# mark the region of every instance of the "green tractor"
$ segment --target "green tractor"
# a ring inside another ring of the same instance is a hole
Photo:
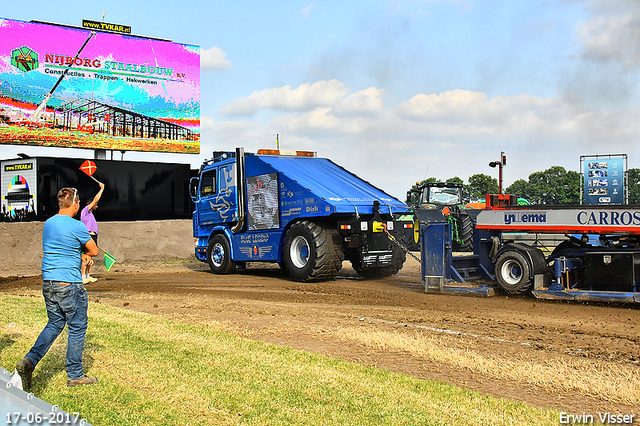
[[[473,251],[473,221],[466,208],[463,196],[463,185],[458,183],[440,182],[430,182],[421,184],[407,192],[407,203],[413,210],[420,209],[439,209],[446,217],[448,222],[451,226],[452,233],[453,251],[460,252],[466,252]],[[414,224],[413,245],[408,241],[409,249],[419,248],[419,244],[417,224]],[[406,240],[410,240],[407,236]]]

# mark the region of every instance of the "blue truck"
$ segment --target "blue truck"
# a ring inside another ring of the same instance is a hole
[[[402,225],[393,218],[408,211],[408,206],[333,162],[307,151],[288,152],[272,150],[259,150],[256,154],[245,153],[243,148],[236,148],[235,152],[214,152],[212,158],[203,162],[196,177],[191,178],[190,193],[195,205],[193,216],[193,232],[196,258],[207,263],[215,274],[226,274],[246,268],[246,262],[275,262],[295,280],[302,282],[333,279],[341,269],[343,261],[348,260],[356,272],[365,277],[382,277],[394,275],[401,269],[407,255],[394,240]]]

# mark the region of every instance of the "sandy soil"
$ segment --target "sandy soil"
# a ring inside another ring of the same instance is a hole
[[[386,332],[411,339],[417,336],[437,339],[446,347],[463,348],[488,359],[539,359],[562,363],[578,360],[596,361],[612,368],[623,365],[640,373],[640,308],[634,305],[588,304],[540,301],[529,297],[509,297],[502,295],[489,298],[425,294],[421,283],[419,264],[410,258],[397,276],[379,280],[362,279],[345,263],[340,275],[333,281],[303,284],[291,281],[273,264],[253,264],[244,272],[221,276],[213,275],[203,263],[180,260],[190,257],[191,241],[183,246],[186,254],[161,236],[154,240],[173,247],[174,261],[153,262],[153,244],[135,248],[141,260],[131,255],[126,262],[119,261],[110,272],[96,269],[99,282],[87,286],[91,301],[191,322],[210,324],[244,336],[346,359],[407,374],[424,379],[436,379],[488,394],[518,400],[539,407],[554,407],[573,414],[608,412],[640,415],[640,408],[583,393],[549,389],[519,380],[508,381],[496,379],[491,373],[434,362],[408,350],[368,344],[344,335],[344,330],[361,330],[369,333]],[[0,291],[18,294],[36,294],[41,285],[37,269],[22,266],[13,269],[5,264],[0,269]],[[4,231],[2,244],[12,244],[6,236],[20,232],[9,223],[9,229],[0,227]],[[138,229],[128,229],[129,235],[144,234],[144,225],[137,224]],[[22,238],[40,239],[31,228]]]

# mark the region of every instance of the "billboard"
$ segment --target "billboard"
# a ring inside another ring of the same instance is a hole
[[[626,200],[625,191],[626,154],[618,155],[603,155],[581,156],[583,179],[584,204],[593,205],[624,204]]]
[[[170,41],[36,22],[27,22],[0,18],[0,144],[48,146],[133,151],[200,153],[200,47]]]

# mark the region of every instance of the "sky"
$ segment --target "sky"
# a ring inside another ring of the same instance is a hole
[[[0,17],[27,21],[36,20],[79,26],[86,19],[106,22],[132,26],[132,34],[168,39],[201,47],[201,154],[113,153],[114,159],[187,163],[196,168],[215,151],[231,151],[240,145],[248,152],[279,146],[286,150],[310,150],[333,161],[401,200],[414,182],[433,177],[443,180],[456,176],[466,181],[478,172],[498,178],[498,170],[487,165],[505,151],[504,186],[556,165],[579,172],[581,155],[627,154],[629,168],[640,168],[640,3],[636,0],[354,0],[200,1],[48,1],[4,2],[0,11]],[[90,150],[0,145],[1,158],[13,158],[21,151],[33,156],[94,157]]]

